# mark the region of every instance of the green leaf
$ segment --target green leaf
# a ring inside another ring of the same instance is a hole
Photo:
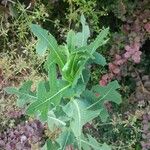
[[[88,137],[89,144],[90,143],[93,145],[95,146],[93,147],[95,150],[99,150],[101,148],[100,143],[96,142],[98,141],[90,135],[89,134],[87,135]]]
[[[101,144],[96,141],[97,140],[92,137],[93,136],[87,135],[88,137],[88,139],[84,137],[83,136],[81,141],[82,143],[82,148],[88,150],[92,150],[90,149],[96,150],[100,150],[101,146]]]
[[[88,109],[91,108],[96,105],[100,102],[101,102],[101,103],[105,101],[105,102],[108,101],[112,101],[118,104],[120,104],[122,100],[121,99],[121,95],[115,90],[119,88],[120,88],[120,87],[117,81],[112,81],[114,82],[110,82],[107,86],[102,86],[102,87],[99,85],[97,85],[92,88],[92,90],[95,94],[99,94],[100,96],[97,98],[98,100],[90,106],[89,105]]]
[[[101,113],[100,111],[100,115],[99,115],[101,119],[102,122],[106,122],[109,116],[107,109],[104,107],[103,106]]]
[[[107,44],[105,43],[109,40],[107,39],[106,39],[109,32],[109,28],[106,28],[102,30],[94,41],[95,42],[90,43],[89,48],[90,53],[94,54],[92,53],[94,53],[96,49],[105,44]]]
[[[64,112],[68,115],[68,117],[72,118],[70,124],[70,126],[75,136],[78,140],[79,144],[78,142],[79,147],[81,147],[81,139],[80,141],[81,137],[82,129],[83,125],[84,125],[88,122],[95,118],[96,117],[100,114],[100,110],[92,111],[94,110],[89,110],[85,109],[87,108],[87,103],[85,101],[81,100],[74,99],[70,101],[67,105],[63,107]]]
[[[61,80],[58,80],[57,77],[56,65],[55,62],[50,62],[52,63],[48,64],[47,65],[49,84],[48,88],[46,90],[46,85],[43,81],[38,84],[37,93],[37,100],[30,104],[27,109],[26,112],[28,115],[34,115],[38,113],[42,121],[47,120],[47,114],[52,105],[55,106],[59,104],[61,100],[63,94],[68,87],[69,87],[67,83],[61,82]],[[53,57],[53,55],[50,55],[49,58],[50,61]]]
[[[105,143],[104,143],[101,148],[100,150],[111,150],[111,147]]]
[[[48,121],[47,119],[49,129],[53,132],[53,130],[54,132],[56,128],[60,128],[66,126],[66,123],[62,121],[62,120],[55,116],[54,112],[53,111],[49,111],[48,114]]]
[[[76,42],[75,33],[73,30],[71,30],[68,32],[67,39],[67,43],[69,51],[74,51]]]
[[[42,81],[40,82],[39,83],[37,89],[37,97],[38,101],[44,101],[42,100],[46,98],[48,94],[46,90],[45,84],[46,83]]]
[[[27,108],[26,112],[28,115],[32,115],[31,116],[36,114],[36,116],[38,112],[39,113],[40,119],[44,121],[47,119],[47,114],[48,110],[50,107],[51,103],[46,102],[46,105],[45,103],[43,104],[44,100],[48,99],[49,94],[46,90],[45,83],[46,82],[43,81],[39,82],[39,83],[37,87],[37,100],[30,104]],[[41,107],[37,106],[37,104],[42,106],[44,107]],[[41,105],[42,103],[43,105]],[[35,108],[36,105],[36,109]]]
[[[122,100],[121,101],[121,96],[116,90],[120,88],[120,86],[117,81],[113,81],[111,82],[106,86],[101,87],[100,85],[97,85],[92,88],[92,90],[95,94],[96,93],[100,94],[99,101],[105,100],[114,102],[118,104],[120,104]]]
[[[82,52],[77,52],[70,55],[68,59],[66,64],[65,65],[62,70],[63,76],[65,79],[66,80],[71,83],[73,84],[71,85],[75,85],[80,77],[81,77],[83,69],[84,69],[85,60],[89,57],[89,54],[86,52],[84,52],[80,51]]]
[[[75,51],[74,53],[69,56],[67,62],[64,67],[63,70],[63,76],[68,82],[72,83],[73,86],[76,85],[76,84],[78,80],[82,75],[82,71],[84,70],[86,64],[89,59],[94,57],[93,54],[94,54],[96,49],[100,46],[106,43],[107,40],[104,39],[107,37],[109,31],[108,28],[103,30],[102,30],[95,40],[94,42],[93,42],[88,46],[83,45],[83,49]],[[100,54],[99,56],[96,52],[96,61],[101,64],[103,65],[105,64],[105,60]]]
[[[109,29],[108,28],[104,29],[103,29],[97,37],[94,42],[93,42],[88,46],[85,47],[81,52],[84,50],[86,52],[80,53],[84,55],[83,57],[85,58],[81,60],[83,61],[80,61],[80,67],[78,67],[78,71],[77,69],[75,76],[74,74],[74,80],[73,85],[77,83],[77,81],[80,77],[85,66],[85,65],[89,59],[93,57],[93,55],[98,47],[99,47],[107,42],[109,40],[105,40],[109,32]],[[102,63],[104,64],[105,62],[103,61]],[[84,44],[83,46],[85,46]],[[82,58],[81,56],[80,58]]]
[[[44,29],[43,29],[38,25],[32,24],[31,26],[31,30],[34,34],[34,35],[38,37],[38,41],[36,47],[36,51],[39,55],[43,55],[48,48],[48,43],[50,42],[46,40],[49,38],[48,35],[48,31]]]
[[[87,40],[90,36],[90,32],[89,27],[86,23],[86,21],[84,16],[82,13],[81,17],[82,31],[82,32],[77,33],[76,36],[76,46],[78,47],[82,47],[87,45]]]
[[[47,65],[49,84],[48,89],[46,89],[46,85],[43,81],[38,84],[37,93],[37,100],[30,104],[27,109],[26,112],[28,115],[36,115],[38,114],[41,120],[46,121],[47,119],[48,111],[52,108],[50,107],[54,107],[58,105],[59,105],[60,102],[63,95],[69,87],[70,85],[67,83],[57,79],[57,73],[56,66],[55,62],[52,61],[49,65],[48,63]],[[49,60],[53,60],[53,55],[52,53],[49,57]]]
[[[64,129],[60,135],[59,138],[56,139],[57,142],[60,146],[58,150],[66,150],[66,147],[71,144],[71,146],[74,142],[74,138],[73,135],[70,130],[66,129]]]
[[[103,144],[97,142],[97,140],[90,135],[86,135],[88,136],[88,139],[85,138],[85,137],[81,140],[83,149],[89,150],[93,149],[94,150],[111,150],[111,147],[105,143]]]
[[[114,82],[111,82],[106,86],[101,87],[100,85],[97,85],[92,88],[92,91],[90,91],[86,90],[83,94],[83,98],[87,98],[91,104],[86,108],[89,109],[95,109],[95,110],[99,108],[101,109],[101,111],[100,116],[103,122],[106,121],[107,117],[108,117],[108,113],[104,105],[104,103],[110,101],[114,102],[118,104],[120,104],[122,100],[121,97],[121,96],[117,91],[118,87],[119,89],[120,87],[117,81],[112,81]],[[100,96],[96,96],[97,93]]]
[[[68,58],[69,58],[70,53],[67,45],[59,45],[58,49],[59,47],[59,52],[61,56],[61,58],[63,59],[64,65],[66,63]],[[61,67],[61,69],[62,69],[62,68]]]
[[[34,93],[30,91],[31,89],[32,81],[28,81],[24,83],[19,89],[11,87],[8,87],[4,89],[7,93],[12,94],[14,94],[18,96],[17,105],[17,106],[22,107],[23,107],[27,104],[31,102],[36,100],[38,98],[33,94]]]
[[[55,57],[50,54],[52,53],[48,54],[47,59],[44,64],[44,68],[48,73],[49,71],[49,69],[51,68],[51,64],[52,66],[54,62],[55,64],[56,60]]]
[[[51,88],[49,93],[45,94],[42,100],[37,99],[37,100],[29,105],[26,111],[27,114],[29,115],[33,115],[37,113],[38,112],[40,113],[41,117],[42,120],[44,120],[42,121],[47,120],[47,115],[48,111],[51,107],[52,105],[57,106],[60,102],[64,92],[65,92],[66,89],[70,87],[70,85],[68,85],[61,87],[63,86],[59,84],[57,80],[55,83],[57,86],[57,91],[55,93],[51,93],[51,92]]]
[[[93,62],[100,65],[104,66],[108,63],[106,63],[106,59],[99,53],[98,52],[94,52],[93,56],[94,56]]]
[[[54,62],[50,64],[48,69],[48,73],[49,81],[50,91],[51,95],[57,92],[58,87],[57,86],[59,85],[56,84],[57,78],[57,74],[56,65]],[[50,55],[50,60],[53,60],[53,55]]]
[[[42,150],[58,150],[59,146],[54,142],[53,142],[48,139],[45,144],[41,149]]]
[[[86,86],[90,78],[90,70],[88,69],[84,69],[82,73],[82,75],[78,81],[75,87],[74,86],[74,90],[76,94],[75,94],[78,98],[80,96],[82,92],[86,89]]]
[[[37,42],[36,50],[39,55],[41,55],[45,53],[46,49],[50,49],[53,54],[52,55],[56,57],[55,59],[57,60],[57,64],[61,67],[65,66],[64,65],[63,58],[62,60],[61,55],[58,50],[58,45],[56,40],[50,33],[49,34],[47,30],[43,29],[38,25],[34,24],[31,25],[31,30],[38,39],[38,44]]]
[[[95,93],[93,93],[93,91],[87,89],[82,93],[81,97],[87,101],[91,104],[95,102],[97,102],[97,98]],[[97,110],[99,108],[98,106]],[[95,108],[95,107],[94,106],[94,108]]]

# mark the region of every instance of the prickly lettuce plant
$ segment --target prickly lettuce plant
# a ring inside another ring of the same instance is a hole
[[[84,149],[88,150],[92,149],[97,150],[110,150],[111,148],[106,143],[102,144],[92,137],[93,136],[83,134],[82,129],[83,125],[91,121],[96,117],[101,117],[102,121],[106,121],[108,116],[107,111],[103,104],[107,101],[112,101],[118,104],[122,103],[121,102],[121,97],[117,90],[120,87],[117,81],[110,82],[107,86],[102,87],[98,85],[93,86],[91,89],[87,89],[87,84],[90,78],[90,71],[89,66],[94,63],[104,66],[107,63],[104,57],[96,51],[99,47],[107,42],[107,36],[109,32],[108,27],[102,30],[94,41],[88,44],[88,39],[90,36],[90,32],[89,27],[86,22],[84,15],[81,16],[82,31],[77,33],[72,30],[71,29],[67,35],[66,43],[59,45],[54,37],[44,29],[42,29],[39,25],[31,24],[31,30],[37,38],[36,50],[39,55],[43,55],[48,50],[47,60],[44,65],[48,75],[47,81],[40,81],[37,86],[36,91],[31,90],[32,81],[28,81],[22,85],[19,89],[13,87],[9,87],[5,89],[9,94],[15,94],[18,96],[17,105],[20,107],[26,108],[26,114],[33,117],[34,116],[43,122],[47,123],[50,131],[54,131],[59,128],[61,132],[58,138],[54,141],[48,140],[42,149],[65,150],[68,145],[79,150]]]

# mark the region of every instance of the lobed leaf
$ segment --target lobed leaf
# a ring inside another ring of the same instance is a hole
[[[100,114],[100,110],[94,110],[96,111],[90,110],[88,110],[86,109],[88,105],[87,104],[85,101],[76,99],[72,99],[74,100],[70,101],[67,105],[63,107],[64,112],[68,115],[67,116],[71,118],[70,127],[72,130],[75,136],[78,140],[78,145],[80,149],[81,145],[81,139],[82,129],[83,125],[84,125],[88,122],[95,118],[96,117]]]
[[[33,92],[31,92],[31,89],[32,81],[28,81],[24,83],[19,89],[12,87],[8,87],[4,89],[8,94],[14,94],[18,96],[17,105],[17,106],[22,107],[23,107],[27,104],[36,100],[37,100],[37,98]]]
[[[48,111],[51,107],[53,104],[53,106],[57,106],[60,102],[62,97],[65,92],[66,89],[69,88],[70,85],[65,85],[67,86],[61,85],[63,86],[59,86],[56,92],[57,93],[52,93],[50,92],[44,95],[44,98],[42,100],[38,100],[38,99],[29,105],[26,111],[27,114],[29,115],[33,115],[38,112],[40,113],[42,121],[43,120],[47,120],[47,115]],[[57,82],[57,80],[55,84],[59,84]]]
[[[103,86],[103,87],[99,85],[94,86],[92,89],[92,91],[96,94],[94,95],[98,94],[100,95],[97,99],[97,101],[90,106],[89,105],[88,109],[91,108],[96,105],[100,102],[108,101],[112,101],[118,104],[122,103],[121,102],[121,95],[116,91],[119,87],[120,89],[120,87],[117,81],[112,81],[114,82],[110,82],[107,86]]]
[[[58,45],[56,40],[50,33],[49,34],[47,30],[43,29],[38,25],[34,24],[31,25],[31,30],[38,39],[38,42],[36,46],[36,50],[39,55],[40,55],[44,54],[47,49],[50,49],[51,50],[53,54],[52,55],[56,57],[57,64],[61,67],[65,66],[64,65],[63,58],[62,60],[61,55],[58,50]]]
[[[107,121],[108,113],[104,105],[104,103],[110,101],[114,102],[118,104],[120,104],[122,100],[121,101],[121,96],[118,92],[117,89],[121,88],[120,87],[117,81],[112,81],[114,82],[111,82],[106,86],[101,87],[100,85],[92,86],[94,87],[90,90],[92,91],[87,90],[84,92],[83,92],[82,96],[83,98],[88,100],[90,104],[86,109],[90,109],[94,110],[101,109],[100,116],[103,122]],[[99,96],[96,96],[97,95]]]

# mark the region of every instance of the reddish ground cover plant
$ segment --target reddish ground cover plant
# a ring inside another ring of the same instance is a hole
[[[132,13],[126,16],[124,16],[125,18],[124,24],[122,25],[120,35],[118,34],[114,34],[113,39],[114,37],[114,42],[111,49],[112,53],[114,53],[118,52],[118,54],[115,54],[114,59],[113,61],[108,64],[109,68],[109,69],[108,73],[102,76],[99,83],[104,86],[105,85],[110,82],[110,81],[116,77],[121,75],[121,71],[124,65],[131,61],[136,64],[140,63],[141,59],[141,54],[143,53],[139,50],[143,47],[142,46],[147,39],[150,33],[150,22],[149,18],[150,14],[150,10],[146,8],[148,4],[148,1],[143,1],[145,2],[139,2],[135,9]],[[119,50],[120,45],[122,45],[121,47],[125,48],[124,49],[120,48]]]

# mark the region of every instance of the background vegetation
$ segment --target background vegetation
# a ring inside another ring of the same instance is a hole
[[[32,86],[32,90],[35,90],[37,81],[47,78],[44,68],[45,57],[40,57],[36,54],[35,49],[36,39],[31,32],[29,26],[32,23],[38,24],[49,31],[53,35],[55,36],[59,44],[65,41],[66,37],[63,36],[71,29],[79,30],[80,26],[80,17],[82,13],[84,14],[90,27],[91,37],[88,42],[91,42],[101,30],[104,27],[110,27],[109,42],[97,50],[106,58],[108,65],[105,67],[94,65],[91,66],[92,75],[90,79],[89,87],[98,83],[104,85],[117,78],[121,87],[120,92],[122,96],[122,102],[119,106],[110,102],[105,104],[110,115],[108,120],[106,123],[102,123],[98,117],[84,126],[83,131],[90,134],[100,142],[110,144],[114,150],[150,150],[150,109],[149,105],[150,95],[150,71],[149,67],[150,63],[150,46],[149,42],[150,28],[150,12],[149,8],[150,2],[147,0],[137,1],[139,0],[108,0],[106,1],[100,0],[24,0],[13,1],[11,0],[2,0],[0,4],[0,89],[0,148],[5,149],[18,149],[40,149],[44,144],[47,138],[55,139],[59,131],[51,132],[47,129],[47,125],[43,125],[38,121],[25,115],[24,110],[20,109],[16,106],[16,97],[13,95],[8,95],[4,90],[5,87],[10,86],[15,86],[17,87],[27,80],[31,80],[35,82]],[[67,147],[68,150],[74,149],[71,147]],[[26,137],[22,136],[26,132]],[[25,143],[21,142],[23,139]]]

